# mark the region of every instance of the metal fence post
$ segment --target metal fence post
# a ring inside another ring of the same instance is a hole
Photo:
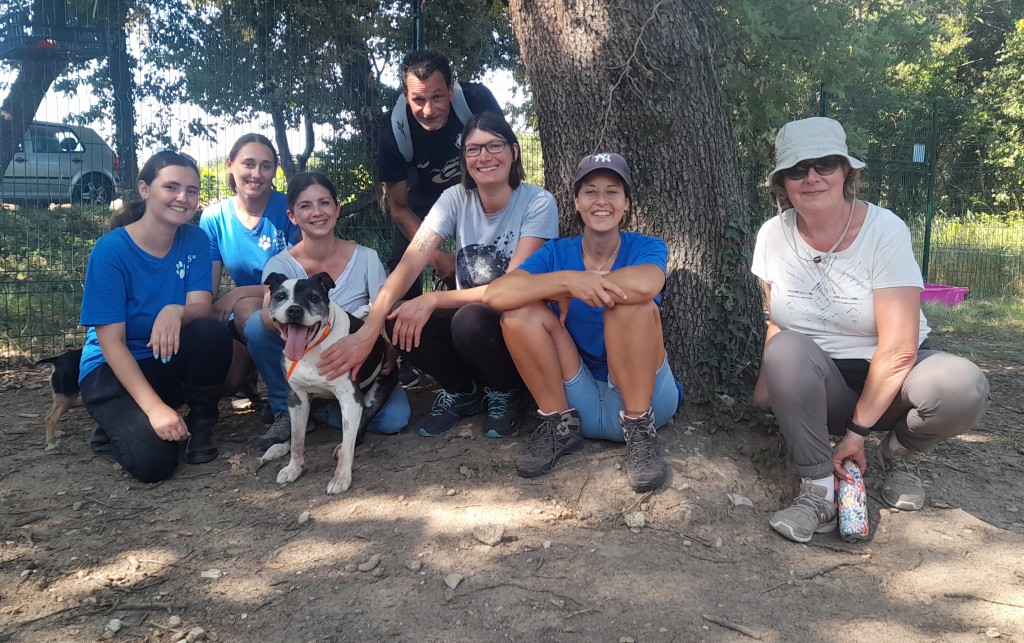
[[[934,213],[933,209],[935,180],[938,153],[937,144],[937,99],[933,98],[932,103],[930,147],[931,146],[925,218],[925,225],[922,256],[922,272],[924,281],[928,283],[929,273],[930,251],[930,243]]]
[[[412,0],[413,33],[412,34],[412,48],[414,51],[422,48],[422,24],[420,0]]]
[[[829,100],[828,93],[823,84],[820,85],[819,100],[819,117],[828,117],[829,107]]]

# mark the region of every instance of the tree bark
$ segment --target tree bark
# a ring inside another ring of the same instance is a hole
[[[563,232],[574,234],[571,178],[580,157],[597,152],[619,152],[630,161],[633,179],[633,229],[665,239],[669,248],[668,276],[662,309],[667,349],[674,372],[686,389],[690,401],[707,402],[718,392],[746,395],[760,354],[765,326],[759,289],[748,268],[754,225],[743,198],[737,153],[717,73],[715,46],[718,36],[714,16],[704,3],[691,0],[510,0],[510,13],[530,82],[538,120],[548,186],[561,207]]]
[[[280,108],[276,106],[270,109],[275,135],[275,140],[278,150],[282,169],[285,174],[286,180],[290,181],[296,173],[295,161],[291,153],[289,144],[287,138],[287,124],[283,112]]]
[[[137,139],[135,132],[136,116],[134,101],[135,97],[135,85],[133,73],[135,62],[128,52],[126,31],[124,27],[127,14],[127,2],[125,11],[119,15],[119,21],[109,23],[108,38],[110,49],[108,60],[108,73],[113,92],[114,100],[115,145],[120,161],[121,186],[124,190],[136,190],[138,170]]]

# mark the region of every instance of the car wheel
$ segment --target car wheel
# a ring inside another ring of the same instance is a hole
[[[113,185],[106,177],[100,174],[88,174],[74,187],[73,198],[74,204],[105,206],[109,204],[113,197]]]

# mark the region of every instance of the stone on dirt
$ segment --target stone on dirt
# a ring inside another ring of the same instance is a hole
[[[730,501],[734,507],[739,507],[744,506],[748,507],[753,508],[753,504],[750,498],[739,494],[733,493],[727,494]]]
[[[111,632],[118,632],[122,627],[122,620],[114,618],[110,620],[107,624],[105,629]]]
[[[375,569],[379,565],[381,558],[379,555],[375,554],[372,557],[357,567],[360,572],[369,572]]]
[[[168,620],[168,626],[173,628],[177,628],[181,626],[183,622],[179,615],[171,615]]]
[[[645,527],[645,515],[641,512],[632,512],[624,515],[625,524],[632,529],[635,528],[637,529]]]
[[[310,517],[310,511],[304,511],[298,516],[297,520],[298,524],[304,524],[309,521]]]
[[[493,547],[501,543],[504,537],[504,527],[500,525],[484,525],[474,528],[472,535],[480,543]]]
[[[185,638],[185,643],[196,643],[197,641],[201,641],[206,638],[206,634],[204,629],[200,627],[195,627],[189,631]]]
[[[448,575],[444,578],[444,582],[447,587],[452,590],[455,590],[464,578],[462,575],[453,573]]]
[[[413,572],[419,572],[422,568],[423,564],[420,559],[410,559],[406,564],[406,568]]]

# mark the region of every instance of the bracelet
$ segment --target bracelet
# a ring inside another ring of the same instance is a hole
[[[872,430],[871,428],[860,425],[854,422],[852,416],[847,420],[846,429],[850,431],[863,437],[867,437],[871,434]]]

